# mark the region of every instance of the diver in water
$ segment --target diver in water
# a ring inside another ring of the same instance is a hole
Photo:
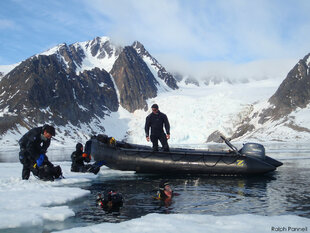
[[[169,198],[171,199],[173,195],[173,191],[168,181],[162,181],[159,186],[159,190],[157,192],[157,198],[155,199],[161,199],[161,200]]]
[[[159,185],[159,191],[158,189],[157,194],[155,198],[155,199],[160,200],[163,202],[166,207],[170,206],[172,202],[172,198],[173,196],[177,196],[180,194],[174,192],[171,187],[168,181],[162,181]]]
[[[71,165],[71,171],[74,172],[80,172],[84,173],[87,172],[96,174],[99,172],[100,168],[100,166],[96,166],[96,164],[90,165],[92,164],[84,164],[84,162],[89,163],[91,159],[91,157],[90,153],[87,153],[87,151],[83,152],[83,146],[81,143],[77,143],[76,146],[76,151],[74,151],[71,155],[72,164]]]
[[[121,207],[123,206],[123,199],[122,194],[117,192],[113,190],[112,190],[107,193],[103,194],[99,193],[98,192],[96,201],[98,206],[99,206],[106,211],[111,212],[119,212]]]

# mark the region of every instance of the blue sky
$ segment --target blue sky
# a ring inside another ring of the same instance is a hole
[[[305,0],[191,0],[72,0],[0,0],[0,65],[13,64],[63,42],[70,44],[76,42],[90,40],[97,36],[108,36],[114,41],[123,45],[130,45],[133,41],[137,40],[144,44],[147,50],[159,60],[168,63],[173,60],[179,63],[186,62],[193,64],[197,62],[227,62],[238,64],[262,60],[293,59],[298,60],[310,52],[310,15],[310,1]]]

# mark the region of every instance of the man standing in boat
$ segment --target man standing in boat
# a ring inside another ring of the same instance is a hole
[[[160,112],[157,104],[153,104],[151,108],[152,108],[152,113],[147,116],[146,119],[145,127],[146,139],[148,141],[152,140],[151,141],[153,144],[153,151],[158,151],[158,139],[161,143],[164,151],[169,151],[169,148],[167,140],[170,139],[170,125],[167,117],[164,113]],[[151,127],[151,133],[149,136],[149,130]],[[165,127],[166,135],[164,132],[163,127]]]

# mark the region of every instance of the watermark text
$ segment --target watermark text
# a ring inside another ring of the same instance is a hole
[[[271,229],[272,232],[308,232],[308,227],[301,227],[285,226],[272,226]]]

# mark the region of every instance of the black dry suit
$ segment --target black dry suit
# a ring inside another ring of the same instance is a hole
[[[122,208],[123,204],[123,197],[121,193],[118,193],[112,190],[112,191],[109,192],[104,194],[98,193],[97,196],[97,205],[101,207],[105,210],[113,212],[119,212],[121,206]]]
[[[151,133],[150,137],[153,144],[153,150],[156,151],[158,150],[158,140],[160,141],[163,147],[164,151],[169,151],[169,147],[167,141],[166,135],[163,130],[163,127],[165,127],[166,133],[170,135],[170,125],[167,116],[163,113],[158,110],[157,114],[153,113],[149,114],[146,119],[145,128],[145,133],[147,138],[149,135],[149,130],[151,127]]]
[[[87,164],[85,166],[84,162],[90,163],[90,154],[84,153],[83,152],[83,146],[81,143],[77,143],[76,146],[76,151],[75,151],[71,154],[71,158],[72,162],[71,169],[72,172],[81,172],[83,173],[88,172],[96,174],[99,172],[100,168],[101,167],[96,167],[95,165]]]
[[[22,179],[29,179],[30,171],[36,176],[44,180],[53,180],[62,176],[61,168],[58,166],[54,167],[54,166],[48,159],[46,155],[47,150],[50,145],[50,139],[44,137],[43,134],[44,130],[44,126],[42,127],[37,127],[30,130],[19,140],[20,149],[19,156],[20,161],[23,165],[22,175]],[[35,164],[40,155],[44,155],[44,159],[43,164],[39,167]]]

